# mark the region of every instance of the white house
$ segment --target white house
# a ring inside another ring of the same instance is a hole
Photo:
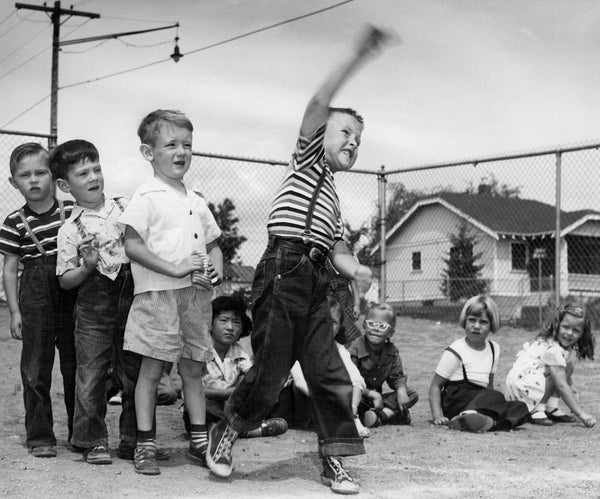
[[[477,263],[484,266],[480,276],[488,282],[488,292],[498,300],[502,297],[520,297],[521,303],[528,298],[535,304],[540,296],[537,292],[550,293],[554,285],[556,211],[553,206],[532,200],[496,197],[488,194],[471,194],[443,193],[416,203],[411,209],[386,235],[387,287],[387,302],[394,303],[428,302],[445,299],[441,289],[443,271],[446,265],[443,261],[451,252],[451,235],[457,233],[460,225],[465,224],[477,241],[472,253],[481,255]],[[589,296],[600,295],[600,213],[588,210],[573,212],[561,212],[561,273],[561,295],[574,294]]]

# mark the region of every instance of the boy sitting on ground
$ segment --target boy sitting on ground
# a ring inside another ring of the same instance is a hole
[[[373,304],[369,307],[363,324],[364,336],[355,340],[348,349],[353,362],[358,368],[366,383],[367,387],[358,408],[358,413],[367,428],[387,424],[409,425],[411,421],[409,409],[418,402],[418,393],[406,386],[407,377],[404,372],[398,349],[390,340],[395,331],[396,319],[394,312],[388,305]],[[383,394],[383,385],[385,381],[393,391]]]

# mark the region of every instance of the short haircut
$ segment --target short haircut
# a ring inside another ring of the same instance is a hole
[[[465,328],[467,317],[470,315],[477,316],[486,315],[490,322],[490,332],[495,333],[500,329],[500,322],[498,309],[496,303],[489,297],[482,295],[476,295],[478,296],[471,297],[464,305],[460,315],[459,324],[462,328]]]
[[[95,162],[99,161],[99,154],[97,149],[92,143],[82,139],[75,139],[63,143],[57,146],[52,151],[50,155],[50,169],[54,179],[66,179],[71,167],[81,162],[90,161]]]
[[[352,116],[358,122],[363,125],[364,125],[364,120],[362,116],[355,110],[351,108],[340,108],[330,107],[329,110],[329,115],[330,117],[333,113],[337,113],[346,114]]]
[[[366,313],[365,320],[368,319],[369,315],[371,311],[376,310],[380,311],[387,312],[389,316],[389,323],[391,327],[395,329],[396,323],[396,315],[394,311],[391,306],[385,303],[381,303],[371,302],[368,307]]]
[[[137,133],[142,144],[155,145],[155,141],[161,126],[164,124],[169,124],[178,128],[183,128],[193,133],[193,126],[191,122],[183,112],[176,110],[164,110],[160,109],[152,112],[145,117],[139,125]]]
[[[20,162],[27,157],[32,156],[43,155],[48,156],[48,152],[41,144],[34,142],[28,142],[19,145],[11,153],[9,162],[10,172],[11,176],[14,176],[18,167]]]
[[[559,307],[539,335],[540,338],[552,338],[556,340],[560,329],[560,325],[565,315],[569,315],[583,320],[582,335],[574,346],[578,359],[583,359],[588,358],[594,360],[595,339],[592,330],[590,317],[586,312],[585,308],[575,303],[569,303]]]
[[[241,318],[242,326],[242,330],[239,338],[244,337],[249,335],[252,329],[252,322],[246,312],[247,307],[245,302],[240,298],[230,295],[222,295],[212,300],[212,314],[213,320],[223,312],[227,312],[231,311]]]

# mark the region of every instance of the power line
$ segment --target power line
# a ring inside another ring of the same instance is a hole
[[[2,33],[0,34],[0,38],[4,37],[5,35],[9,33],[17,27],[26,20],[29,18],[23,18],[19,16],[18,16],[20,20],[15,24]]]
[[[0,20],[0,25],[1,25],[9,19],[16,14],[16,11],[12,11],[12,12],[1,21]]]
[[[4,62],[7,59],[12,55],[26,46],[46,31],[49,27],[49,25],[48,25],[43,28],[37,34],[30,38],[24,43],[20,45],[11,52],[4,57],[5,58],[0,59],[0,63]]]
[[[38,101],[37,101],[26,109],[1,126],[0,127],[0,128],[4,128],[9,125],[28,112],[46,100],[50,97],[50,93],[44,97]]]
[[[7,75],[8,76],[20,68],[28,63],[32,60],[36,58],[43,53],[51,49],[48,45],[46,47],[21,63],[10,70],[1,75],[0,76],[0,80],[4,79]]]

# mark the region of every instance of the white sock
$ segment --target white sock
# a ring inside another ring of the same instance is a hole
[[[559,404],[560,398],[555,396],[551,396],[546,403],[546,410],[547,412],[551,412],[556,409],[557,409]]]

